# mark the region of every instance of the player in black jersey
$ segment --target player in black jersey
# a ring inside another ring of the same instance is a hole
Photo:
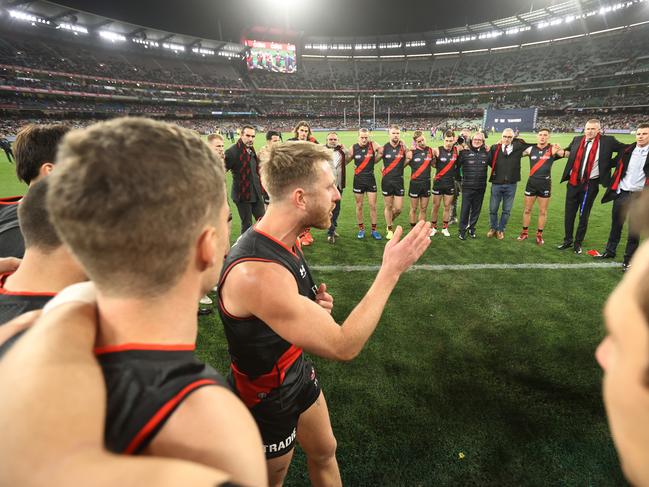
[[[53,296],[68,285],[85,280],[85,274],[68,250],[61,242],[49,218],[46,201],[48,182],[47,178],[32,185],[19,206],[18,212],[21,232],[24,238],[26,248],[24,256],[16,271],[0,275],[0,326],[25,312],[42,308]],[[0,349],[0,355],[20,337],[15,336]]]
[[[393,222],[401,213],[403,204],[404,186],[403,174],[405,165],[408,161],[407,156],[408,152],[404,144],[400,138],[400,129],[398,125],[392,125],[389,130],[390,141],[383,146],[383,157],[384,167],[382,171],[382,178],[381,183],[384,200],[384,216],[387,224],[386,235],[386,239],[389,240],[393,237]]]
[[[0,411],[0,429],[3,435],[0,447],[3,467],[0,471],[0,485],[65,487],[75,485],[90,485],[97,487],[152,485],[163,487],[193,486],[208,487],[222,486],[230,477],[224,473],[201,465],[170,458],[144,458],[110,454],[104,447],[103,427],[105,420],[106,391],[103,377],[91,350],[97,337],[95,303],[62,302],[35,322],[34,311],[23,315],[0,328],[0,344],[4,330],[33,328],[2,360],[0,370],[0,396],[2,400]]]
[[[234,244],[226,260],[219,287],[219,309],[225,329],[232,361],[230,380],[253,414],[262,433],[271,485],[281,485],[290,463],[295,442],[299,442],[306,455],[312,485],[340,485],[341,481],[335,454],[336,444],[319,378],[313,366],[304,356],[303,351],[336,360],[349,361],[359,353],[375,329],[384,306],[400,275],[420,256],[430,243],[428,224],[421,222],[401,241],[402,229],[397,227],[393,238],[385,247],[382,266],[370,290],[341,326],[331,316],[333,301],[325,284],[316,284],[295,240],[303,227],[308,226],[324,229],[329,227],[335,203],[340,197],[331,165],[332,153],[327,148],[307,143],[280,144],[272,149],[269,161],[262,168],[262,177],[272,199],[265,217]]]
[[[371,236],[376,240],[382,240],[381,236],[377,231],[377,210],[376,206],[377,200],[377,186],[374,171],[374,167],[375,163],[379,162],[382,156],[383,148],[376,143],[370,140],[370,133],[368,129],[363,128],[359,130],[358,143],[353,145],[348,152],[348,161],[354,161],[355,168],[354,170],[353,189],[356,205],[356,214],[359,230],[357,236],[359,240],[365,238],[365,228],[363,218],[363,203],[365,193],[370,207],[371,231]]]
[[[522,241],[528,239],[528,231],[534,202],[538,200],[539,206],[539,212],[536,236],[536,245],[544,245],[543,232],[547,216],[547,212],[551,194],[551,172],[554,161],[561,158],[564,152],[557,144],[553,145],[549,144],[550,129],[542,128],[537,132],[537,145],[529,147],[523,152],[523,156],[528,156],[530,160],[530,172],[525,191],[523,218],[523,228],[517,240]]]
[[[200,462],[231,474],[234,481],[247,485],[266,485],[267,479],[259,433],[248,411],[216,372],[193,358],[197,328],[197,301],[216,284],[228,243],[224,166],[210,148],[191,130],[147,119],[122,117],[67,134],[57,154],[57,169],[49,177],[48,208],[57,231],[96,285],[99,322],[97,348],[107,388],[106,444],[113,452],[161,455]],[[137,160],[137,171],[132,170],[132,162]]]
[[[413,133],[413,139],[416,145],[408,154],[409,162],[411,173],[409,189],[410,205],[409,221],[411,226],[415,225],[417,221],[425,221],[429,201],[431,192],[431,170],[434,156],[433,149],[427,146],[425,138],[422,131],[418,130]]]
[[[432,192],[433,196],[433,209],[431,217],[431,237],[437,233],[437,221],[440,205],[443,199],[444,206],[442,234],[447,237],[451,237],[448,228],[452,205],[454,197],[458,163],[458,156],[461,149],[456,146],[456,138],[453,131],[449,130],[444,133],[444,142],[442,146],[433,149],[434,159],[434,165],[436,169],[436,173],[434,179]]]

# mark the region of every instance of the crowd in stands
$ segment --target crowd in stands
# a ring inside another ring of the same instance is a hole
[[[23,119],[57,113],[56,117],[97,119],[122,115],[141,115],[171,119],[195,118],[189,123],[199,127],[218,125],[218,120],[207,121],[195,120],[222,114],[245,114],[260,115],[259,121],[251,120],[261,126],[270,118],[279,130],[290,129],[296,120],[307,118],[316,121],[313,125],[323,128],[357,127],[359,110],[364,125],[385,126],[388,115],[404,127],[427,127],[431,119],[480,118],[484,108],[538,107],[541,119],[551,120],[556,130],[571,131],[578,125],[570,110],[647,106],[646,88],[649,84],[649,63],[642,55],[643,38],[649,31],[649,27],[639,27],[626,33],[480,54],[399,60],[316,60],[304,58],[297,73],[285,75],[258,70],[250,73],[226,60],[197,61],[170,56],[157,57],[128,50],[104,49],[67,43],[54,43],[7,33],[0,37],[0,109],[11,118]],[[635,123],[633,117],[612,114],[604,118],[604,129],[627,129]],[[623,77],[629,86],[619,86],[619,75]],[[334,90],[351,90],[355,93],[334,93]]]

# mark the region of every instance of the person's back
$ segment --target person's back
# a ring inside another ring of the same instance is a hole
[[[215,284],[227,246],[227,214],[223,165],[198,135],[179,127],[143,119],[118,119],[68,134],[58,154],[59,169],[50,177],[53,190],[48,200],[55,226],[97,287],[99,330],[96,350],[108,389],[108,409],[105,435],[107,447],[116,452],[149,454],[197,461],[230,473],[235,481],[249,486],[266,484],[260,436],[246,408],[224,385],[219,375],[193,357],[197,328],[196,308],[199,298]],[[132,161],[137,161],[137,171],[132,171]]]
[[[18,268],[13,272],[0,275],[0,326],[25,312],[40,309],[57,293],[67,286],[85,279],[83,271],[60,240],[50,220],[47,209],[46,198],[48,187],[47,178],[32,185],[29,191],[22,201],[18,210],[20,227],[26,246],[25,254]],[[0,357],[22,335],[18,333],[0,346]]]

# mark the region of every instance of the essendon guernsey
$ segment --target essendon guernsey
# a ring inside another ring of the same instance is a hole
[[[403,180],[404,166],[406,158],[406,149],[403,143],[399,143],[396,147],[392,146],[390,143],[386,143],[383,147],[383,160],[384,166],[382,172],[383,180]]]
[[[530,148],[530,172],[529,176],[531,177],[543,179],[551,179],[552,164],[559,158],[556,155],[552,156],[552,146],[548,145],[542,149],[535,145]]]
[[[428,147],[424,149],[417,148],[412,151],[412,160],[410,161],[411,171],[411,181],[426,181],[430,182],[431,174],[431,168],[433,160],[433,154],[431,148]]]
[[[219,312],[224,326],[231,359],[231,367],[229,380],[239,396],[248,407],[252,408],[265,399],[277,398],[279,402],[290,403],[290,399],[309,378],[311,372],[300,348],[293,345],[274,332],[266,323],[254,316],[244,317],[233,316],[224,308],[222,300],[219,298]],[[233,246],[225,261],[219,283],[220,289],[232,270],[238,264],[249,261],[275,263],[284,267],[294,276],[300,294],[315,301],[316,288],[301,250],[295,246],[289,249],[277,240],[253,227],[243,234]]]
[[[435,182],[443,186],[453,186],[457,171],[458,150],[455,145],[451,150],[446,150],[442,145],[438,149],[440,157],[435,159],[434,165],[436,169]]]
[[[373,143],[370,142],[362,148],[359,144],[353,144],[353,156],[355,168],[354,171],[355,177],[373,177],[374,175],[375,153]]]

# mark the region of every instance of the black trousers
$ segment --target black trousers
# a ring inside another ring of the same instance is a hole
[[[235,202],[241,221],[241,235],[252,225],[252,216],[254,215],[256,222],[264,215],[265,211],[264,203],[262,199],[258,198],[256,202]]]
[[[607,251],[615,255],[617,247],[621,239],[622,230],[626,219],[628,215],[628,210],[633,200],[639,196],[641,192],[633,192],[621,191],[615,200],[613,200],[612,217],[612,221],[611,228],[606,248]],[[629,221],[628,235],[624,258],[624,262],[629,262],[639,245],[640,238],[639,235],[635,230],[635,222]]]
[[[486,188],[476,189],[463,187],[462,194],[461,213],[459,230],[460,234],[464,234],[468,230],[475,231],[475,226],[479,218],[484,198]]]
[[[12,150],[13,149],[4,149],[4,151],[9,162],[13,162],[13,158],[14,156]]]
[[[337,227],[337,221],[340,213],[341,205],[341,199],[335,203],[335,207],[332,213],[332,217],[330,229],[329,227],[328,231],[328,235],[334,235]],[[342,199],[343,189],[338,188]]]
[[[574,186],[568,184],[567,189],[566,196],[564,220],[565,234],[563,243],[581,245],[585,236],[587,229],[589,216],[594,202],[599,190],[599,178],[590,179],[586,185]],[[577,215],[580,214],[577,230],[573,240],[574,226]]]

